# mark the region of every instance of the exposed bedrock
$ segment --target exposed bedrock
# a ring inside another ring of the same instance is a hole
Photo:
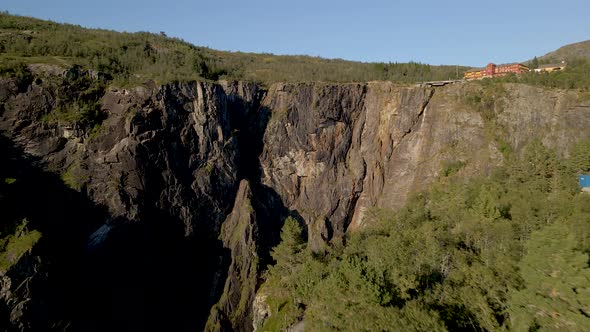
[[[269,249],[277,243],[281,222],[290,215],[305,224],[310,247],[316,251],[342,239],[346,232],[364,227],[364,216],[371,207],[400,208],[412,193],[423,189],[443,173],[446,165],[459,165],[462,176],[485,173],[504,160],[502,151],[507,145],[517,151],[531,139],[541,139],[546,145],[563,150],[573,141],[590,136],[590,104],[572,91],[548,90],[509,83],[493,100],[486,114],[467,98],[483,89],[473,82],[438,88],[408,87],[385,82],[338,84],[319,83],[275,84],[267,88],[242,82],[149,84],[131,89],[107,89],[99,102],[106,117],[98,127],[87,128],[51,117],[63,95],[64,72],[51,73],[37,73],[38,78],[24,88],[11,79],[0,79],[0,124],[2,151],[30,182],[8,208],[14,216],[28,215],[30,229],[40,229],[44,236],[10,271],[1,272],[0,319],[8,329],[46,329],[52,327],[76,330],[132,329],[213,330],[252,330],[252,307],[261,272],[270,261]],[[35,191],[35,182],[44,189]]]

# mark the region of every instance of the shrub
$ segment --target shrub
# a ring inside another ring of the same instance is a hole
[[[0,274],[4,273],[10,269],[15,264],[16,264],[25,253],[30,250],[41,237],[41,233],[35,230],[28,230],[27,226],[28,222],[25,218],[16,228],[14,233],[4,237],[0,241]]]
[[[309,330],[389,330],[422,331],[468,330],[473,331],[528,330],[538,326],[549,328],[557,326],[574,331],[587,329],[588,289],[590,238],[590,195],[579,193],[575,188],[575,173],[566,165],[585,159],[574,152],[569,160],[559,159],[556,153],[535,141],[526,147],[522,156],[511,158],[490,177],[481,177],[467,181],[450,176],[435,184],[431,189],[416,195],[399,212],[370,209],[366,229],[349,234],[342,249],[334,248],[324,256],[305,255],[306,251],[286,250],[288,259],[277,258],[277,264],[269,269],[267,279],[262,288],[272,313],[263,328],[285,329],[302,319]],[[285,236],[285,241],[276,248],[293,248],[297,237]],[[295,223],[288,223],[286,234],[298,234]],[[459,168],[461,164],[450,162],[447,169],[452,170]],[[575,150],[587,146],[588,142],[581,142]],[[288,261],[288,269],[278,267]]]

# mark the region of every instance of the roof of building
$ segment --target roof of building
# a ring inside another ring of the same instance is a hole
[[[566,63],[556,63],[552,64],[548,64],[540,65],[539,64],[538,69],[550,68],[561,67],[565,67],[566,65]]]
[[[528,68],[529,66],[525,64],[517,62],[513,62],[515,63],[509,63],[498,65],[498,67],[502,67],[515,65],[519,65],[524,66]]]
[[[516,65],[520,65],[524,66],[528,68],[528,66],[521,63],[508,63],[506,64],[496,65],[498,69],[499,68],[507,66]],[[473,68],[466,71],[467,72],[474,72],[486,70],[486,67],[481,67],[483,68]]]

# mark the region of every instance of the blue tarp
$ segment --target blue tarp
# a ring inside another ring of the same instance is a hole
[[[578,177],[580,186],[583,187],[590,187],[590,175],[579,175]]]

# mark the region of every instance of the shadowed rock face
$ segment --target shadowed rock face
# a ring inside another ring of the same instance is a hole
[[[35,165],[62,177],[77,195],[108,211],[101,223],[76,236],[89,239],[86,245],[70,249],[85,252],[79,271],[82,280],[77,291],[85,292],[87,302],[79,305],[87,307],[83,315],[72,319],[74,328],[99,330],[108,326],[188,329],[204,324],[210,308],[220,296],[211,290],[223,249],[218,237],[222,223],[232,207],[239,182],[239,149],[233,122],[246,117],[250,105],[259,92],[258,86],[243,84],[224,85],[199,83],[175,84],[158,87],[107,91],[102,98],[102,108],[108,115],[97,134],[90,135],[79,128],[45,121],[44,115],[54,110],[60,82],[53,78],[40,84],[34,83],[21,93],[11,88],[11,80],[1,81],[0,86],[6,90],[0,127],[5,135],[26,154],[36,158]],[[57,247],[69,234],[56,234],[48,240]],[[57,220],[38,221],[52,224]],[[14,307],[20,302],[14,299]]]
[[[224,247],[230,250],[230,261],[227,270],[227,276],[221,297],[217,304],[212,309],[211,314],[205,330],[214,331],[225,331],[229,330],[242,331],[252,330],[252,307],[258,280],[259,266],[258,243],[258,222],[256,213],[253,206],[253,193],[247,180],[243,180],[240,184],[232,211],[224,222],[222,228],[222,238]]]
[[[504,141],[517,150],[535,137],[552,147],[564,147],[575,140],[590,137],[590,106],[573,92],[545,90],[521,85],[507,85],[505,94],[497,96],[492,119],[487,118],[463,100],[481,87],[472,83],[436,88],[406,87],[384,82],[356,84],[274,84],[266,90],[252,83],[210,83],[196,82],[107,90],[101,99],[102,110],[107,115],[98,131],[47,121],[47,114],[54,111],[64,73],[46,73],[24,88],[11,79],[0,79],[0,131],[28,167],[53,178],[44,195],[56,194],[55,201],[75,201],[79,208],[68,223],[59,223],[61,231],[44,232],[44,250],[32,250],[12,271],[2,276],[0,319],[11,328],[59,326],[74,329],[149,329],[202,330],[213,305],[207,330],[252,330],[252,305],[260,271],[269,261],[268,249],[276,243],[283,218],[290,215],[305,223],[310,246],[317,251],[333,241],[341,241],[346,231],[361,228],[366,210],[374,206],[398,209],[412,193],[422,189],[439,176],[446,162],[461,162],[464,176],[486,173],[503,158],[498,145]],[[44,217],[40,212],[30,226],[50,230],[69,211],[66,203]],[[62,303],[49,313],[42,307],[57,302],[55,292],[76,303],[75,308]],[[39,195],[32,197],[31,205],[50,210]],[[75,283],[58,282],[64,274],[74,275]],[[29,292],[15,290],[24,282]],[[45,292],[39,290],[50,286],[59,291]],[[57,180],[59,175],[72,190]],[[17,204],[10,208],[25,210]]]

